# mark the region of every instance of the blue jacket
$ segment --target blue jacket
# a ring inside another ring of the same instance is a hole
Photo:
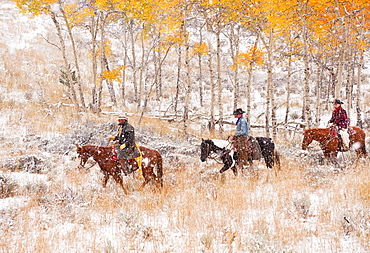
[[[237,121],[236,124],[236,137],[244,137],[248,136],[249,133],[248,124],[246,120],[242,115]]]

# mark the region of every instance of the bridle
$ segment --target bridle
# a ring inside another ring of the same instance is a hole
[[[87,164],[86,163],[90,157],[87,157],[87,158],[84,163],[85,164],[82,164],[83,162],[82,154],[81,156],[80,154],[78,155],[80,159],[80,166],[86,170],[87,171],[97,164],[96,160],[95,163],[94,163],[90,166],[87,168],[83,167]]]
[[[225,150],[220,154],[219,154],[210,148],[211,144],[206,142],[205,141],[206,147],[206,158],[207,158],[211,159],[220,164],[224,164],[223,163],[220,159],[223,155],[228,153],[232,150],[226,147],[230,146],[229,145],[224,148]],[[231,146],[231,143],[230,144]]]
[[[98,163],[96,161],[94,164],[87,168],[85,168],[85,167],[81,165],[82,167],[83,168],[87,171],[93,167]]]

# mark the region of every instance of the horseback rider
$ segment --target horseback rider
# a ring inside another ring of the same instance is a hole
[[[240,107],[233,112],[234,117],[237,118],[236,125],[236,131],[234,136],[235,144],[235,148],[238,153],[238,164],[240,168],[243,168],[243,166],[248,164],[248,145],[247,145],[249,130],[247,121],[242,114],[246,113]]]
[[[344,103],[339,100],[340,99],[335,99],[334,104],[334,110],[333,110],[331,119],[327,122],[333,124],[337,134],[338,134],[340,144],[339,144],[342,149],[342,151],[347,151],[349,147],[348,148],[349,141],[348,132],[344,130],[347,129],[349,124],[349,120],[347,116],[347,113],[345,109],[343,109],[341,105]]]
[[[116,150],[117,154],[117,160],[122,169],[125,168],[124,170],[125,174],[130,174],[132,171],[128,163],[128,160],[138,158],[140,154],[136,146],[135,141],[135,134],[134,127],[128,123],[128,117],[124,114],[117,118],[119,129],[117,136],[113,137],[113,136],[108,139],[114,141],[118,141],[119,144]]]

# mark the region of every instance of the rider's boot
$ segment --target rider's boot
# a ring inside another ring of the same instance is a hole
[[[341,136],[338,134],[339,143],[339,147],[338,150],[342,152],[348,151],[348,148],[345,144]]]
[[[117,161],[118,166],[120,169],[125,175],[126,176],[128,175],[125,162],[125,161],[121,159]]]
[[[338,136],[338,151],[342,152],[342,150],[343,142],[341,137],[338,133],[337,138]]]
[[[342,151],[348,151],[349,149],[349,148],[342,140]]]

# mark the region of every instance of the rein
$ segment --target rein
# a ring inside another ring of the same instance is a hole
[[[221,157],[226,154],[230,152],[231,151],[231,147],[229,150],[228,146],[232,147],[231,143],[229,141],[229,145],[228,144],[225,148],[225,152],[224,150],[221,154],[216,154],[218,153],[213,150],[210,150],[210,152],[208,156],[208,158],[209,158],[215,161],[220,164],[223,164],[222,160],[221,162],[220,159]]]
[[[94,164],[87,168],[83,168],[87,171],[97,164],[97,162],[94,163]]]
[[[216,154],[213,155],[211,154],[207,157],[210,159],[211,159],[220,164],[222,164],[222,161],[220,161],[220,157],[222,156],[219,156]]]

